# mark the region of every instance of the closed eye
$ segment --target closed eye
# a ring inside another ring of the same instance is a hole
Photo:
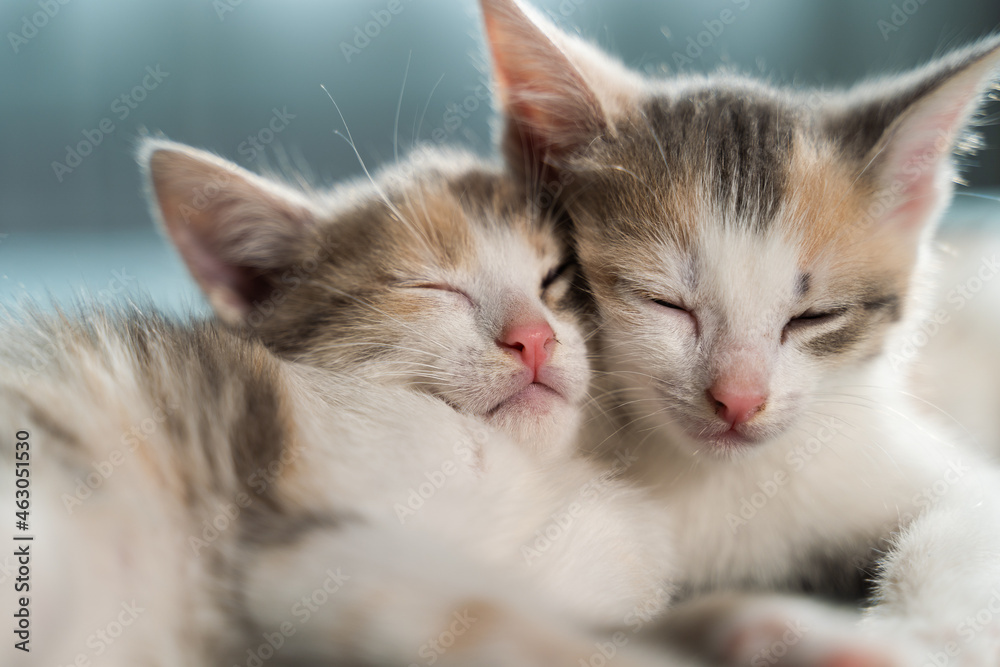
[[[413,281],[415,282],[409,282],[397,283],[397,287],[413,289],[420,289],[429,290],[452,293],[464,298],[470,305],[475,305],[474,301],[468,293],[461,289],[452,285],[446,283],[424,282]]]
[[[662,299],[651,298],[650,301],[660,306],[665,308],[677,310],[687,312],[687,309],[682,306],[676,304]]]
[[[839,308],[823,311],[807,311],[800,315],[789,320],[785,327],[786,331],[827,324],[841,317],[847,312],[847,308]]]

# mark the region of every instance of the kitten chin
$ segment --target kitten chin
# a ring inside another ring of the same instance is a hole
[[[485,421],[491,426],[509,435],[516,441],[540,455],[557,457],[564,456],[574,447],[581,418],[581,408],[576,404],[569,403],[567,399],[547,388],[531,385],[496,408],[485,417]]]

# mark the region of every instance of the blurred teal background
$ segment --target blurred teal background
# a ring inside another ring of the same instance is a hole
[[[156,234],[142,196],[142,186],[132,154],[136,139],[148,131],[215,151],[249,167],[308,165],[316,183],[329,183],[362,171],[352,149],[333,132],[344,128],[322,84],[337,101],[364,161],[373,169],[418,142],[461,143],[485,154],[490,153],[493,112],[487,102],[488,84],[476,3],[466,0],[4,0],[0,5],[0,256],[0,299],[6,301],[26,295],[64,299],[83,292],[103,299],[145,290],[167,308],[201,308],[197,291],[170,248]],[[843,86],[866,75],[910,67],[1000,27],[1000,3],[995,0],[707,0],[535,0],[536,4],[565,28],[577,30],[646,72],[713,71],[724,65],[789,84]],[[980,153],[967,177],[975,193],[1000,186],[1000,133],[995,125],[987,130],[988,149]],[[970,221],[1000,217],[1000,202],[959,196],[953,218]],[[708,33],[723,9],[736,7],[737,20],[717,34]]]

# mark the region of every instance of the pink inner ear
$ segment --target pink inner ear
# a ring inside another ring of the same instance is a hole
[[[920,225],[925,215],[931,211],[943,195],[939,180],[940,169],[948,158],[946,148],[943,156],[932,142],[928,142],[923,148],[913,151],[904,162],[902,172],[893,183],[889,186],[898,205],[891,210],[890,217],[903,220],[908,224]]]
[[[291,191],[285,193],[281,188],[218,158],[185,146],[154,151],[150,157],[150,174],[165,228],[179,251],[189,270],[221,317],[234,321],[242,319],[260,302],[270,297],[274,286],[268,276],[286,265],[297,252],[297,245],[310,219],[309,212]]]
[[[266,281],[252,269],[225,262],[219,257],[219,253],[206,245],[211,240],[200,238],[185,226],[170,226],[169,231],[191,273],[206,294],[211,296],[215,301],[221,300],[241,316],[245,315],[252,309],[254,301],[264,297],[267,288]]]
[[[485,23],[495,62],[495,70],[500,96],[509,114],[517,123],[529,150],[544,153],[571,149],[581,142],[588,141],[604,127],[606,121],[599,101],[576,67],[542,29],[513,2],[506,0],[488,0],[483,2]]]
[[[601,108],[593,93],[568,61],[563,81],[550,80],[534,71],[508,73],[503,83],[505,101],[513,115],[525,125],[538,134],[542,140],[553,146],[560,147],[581,140],[581,136],[588,138],[600,130],[603,125]],[[551,64],[544,69],[552,68]]]
[[[891,206],[887,217],[900,222],[906,227],[921,227],[947,194],[944,179],[949,178],[948,169],[957,137],[967,119],[970,104],[978,92],[978,86],[966,85],[950,92],[946,99],[931,99],[925,102],[930,108],[916,109],[913,117],[905,119],[894,131],[887,148],[888,162],[882,185],[892,194]],[[934,97],[941,97],[941,90]]]
[[[918,121],[917,127],[913,127],[907,122],[896,131],[910,135],[891,139],[904,144],[889,157],[891,167],[886,175],[885,187],[891,192],[893,205],[889,212],[888,218],[901,221],[907,226],[921,226],[926,216],[931,213],[945,195],[941,180],[945,176],[943,172],[949,164],[955,137],[955,125],[961,116],[959,108]]]

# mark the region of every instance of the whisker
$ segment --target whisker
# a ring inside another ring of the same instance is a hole
[[[394,155],[395,162],[399,161],[398,143],[399,121],[409,69],[412,56],[412,49],[408,55],[407,61],[400,93],[397,106],[394,123],[394,133],[393,137]]]

